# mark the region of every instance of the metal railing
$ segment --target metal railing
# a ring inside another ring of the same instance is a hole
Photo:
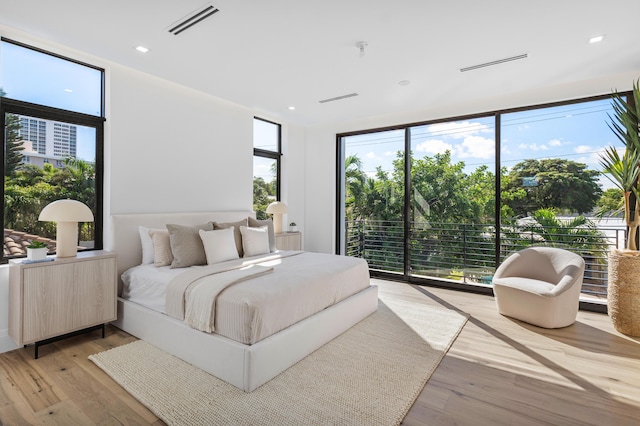
[[[410,227],[409,252],[409,272],[411,276],[453,280],[469,284],[490,285],[496,266],[496,234],[494,226],[488,225],[413,222]],[[581,255],[586,262],[582,293],[605,298],[607,294],[607,273],[608,253],[611,248],[623,248],[627,231],[623,228],[598,227],[595,231],[587,231],[579,228],[562,232],[540,226],[501,226],[499,262],[513,252],[532,245],[551,245],[561,247]],[[400,274],[404,273],[404,225],[402,221],[359,220],[346,222],[346,255],[360,257],[368,261],[370,269]]]

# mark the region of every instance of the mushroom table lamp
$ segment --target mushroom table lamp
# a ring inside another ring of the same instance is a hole
[[[56,222],[56,257],[73,257],[77,255],[78,237],[78,222],[94,222],[93,212],[84,204],[78,201],[69,199],[64,199],[55,201],[44,207],[39,216],[38,220]]]
[[[279,201],[275,201],[268,205],[267,210],[266,208],[266,213],[273,215],[274,233],[278,234],[282,232],[282,215],[288,213],[288,208],[286,204]]]

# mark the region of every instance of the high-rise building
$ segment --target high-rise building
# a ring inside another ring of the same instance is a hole
[[[53,122],[53,155],[59,157],[76,157],[76,143],[77,131],[76,126],[65,123]]]
[[[24,116],[20,116],[20,125],[19,136],[21,140],[32,142],[31,143],[32,150],[40,154],[45,155],[46,153],[46,127],[47,121],[31,117]]]
[[[77,126],[65,123],[25,116],[20,116],[20,124],[19,137],[24,142],[23,163],[28,164],[32,164],[41,167],[46,163],[50,163],[57,168],[62,167],[64,163],[64,159],[68,157],[76,158],[77,142]]]

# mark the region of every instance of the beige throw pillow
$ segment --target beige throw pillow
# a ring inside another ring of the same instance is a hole
[[[199,235],[199,230],[212,231],[214,226],[210,223],[200,225],[190,226],[171,224],[166,225],[169,234],[171,251],[173,255],[173,260],[171,263],[171,268],[182,268],[197,265],[205,265],[207,261],[202,241]]]
[[[154,260],[154,265],[158,267],[171,265],[173,258],[171,250],[169,234],[168,230],[158,230],[152,229],[148,231],[153,244]]]
[[[268,226],[263,226],[258,228],[241,226],[240,229],[242,236],[243,248],[245,257],[255,256],[270,253],[269,241]]]
[[[239,257],[244,257],[242,242],[242,238],[240,230],[240,226],[247,226],[248,222],[246,218],[239,221],[231,223],[222,223],[212,222],[213,224],[214,230],[222,229],[226,229],[232,227],[234,228],[234,237],[237,250]]]
[[[269,246],[270,252],[276,251],[276,244],[273,223],[271,219],[262,220],[258,220],[251,217],[248,217],[248,223],[249,227],[253,227],[254,228],[263,226],[267,226],[269,242]],[[243,246],[244,248],[244,243]]]
[[[208,231],[200,230],[199,235],[203,243],[206,256],[207,264],[209,265],[230,260],[238,259],[239,255],[237,251],[234,235],[234,228],[232,225],[231,227],[224,229]]]

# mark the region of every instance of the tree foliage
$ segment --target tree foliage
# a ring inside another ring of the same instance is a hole
[[[95,166],[80,159],[67,158],[64,163],[64,167],[57,169],[47,162],[42,168],[32,165],[23,165],[11,175],[5,177],[4,198],[4,218],[5,228],[13,229],[54,239],[56,234],[54,223],[37,221],[40,211],[48,204],[56,200],[68,198],[82,202],[94,210],[95,206]],[[94,223],[83,223],[80,232],[80,239],[85,240],[93,240]]]
[[[598,171],[588,169],[586,164],[576,162],[564,159],[554,158],[541,160],[529,159],[516,164],[506,177],[505,185],[503,191],[521,195],[507,198],[507,203],[516,215],[523,215],[541,209],[556,209],[562,211],[582,213],[590,212],[595,206],[602,193],[601,189],[597,181],[599,175]],[[523,183],[527,182],[535,184],[529,187]]]
[[[606,216],[619,216],[621,217],[624,211],[624,195],[622,190],[618,188],[610,188],[602,192],[602,195],[596,204],[596,214],[601,217]]]
[[[275,200],[275,191],[272,184],[265,182],[263,178],[259,177],[254,177],[253,182],[253,209],[256,213],[256,218],[260,220],[267,219],[266,208],[271,202]]]
[[[495,225],[495,174],[484,164],[468,173],[464,162],[453,162],[449,151],[441,154],[411,159],[411,220],[409,240],[412,274],[458,279],[463,275],[479,282],[489,282],[495,263],[496,230]],[[557,218],[557,210],[573,212],[591,211],[602,193],[596,180],[599,172],[586,169],[586,165],[565,160],[551,160],[526,160],[518,164],[509,172],[505,167],[501,169],[500,211],[502,224],[501,233],[503,243],[516,248],[540,243],[569,246],[573,249],[593,254],[600,250],[602,236],[591,221],[582,216],[566,220]],[[405,181],[404,152],[398,152],[389,173],[377,167],[374,176],[367,176],[362,170],[362,162],[355,156],[347,157],[345,163],[345,196],[348,248],[350,254],[367,258],[372,268],[396,272],[403,272],[402,254],[404,250],[403,212]],[[522,185],[522,177],[536,177],[538,186],[532,189]],[[523,216],[528,212],[533,212],[527,223],[518,220],[518,215]]]
[[[486,222],[494,217],[494,174],[490,172],[487,166],[480,166],[472,174],[466,174],[464,162],[452,163],[449,151],[429,157],[412,159],[411,167],[412,207],[411,217],[415,222],[428,221],[467,223]],[[393,163],[393,170],[390,174],[378,167],[374,176],[370,177],[363,172],[361,160],[355,156],[347,157],[345,163],[345,203],[347,219],[402,220],[403,214],[405,178],[404,173],[404,156],[402,152],[398,152]]]
[[[19,139],[20,122],[18,116],[14,114],[6,114],[5,125],[5,165],[4,172],[5,176],[13,176],[20,166],[22,159],[23,144]]]

